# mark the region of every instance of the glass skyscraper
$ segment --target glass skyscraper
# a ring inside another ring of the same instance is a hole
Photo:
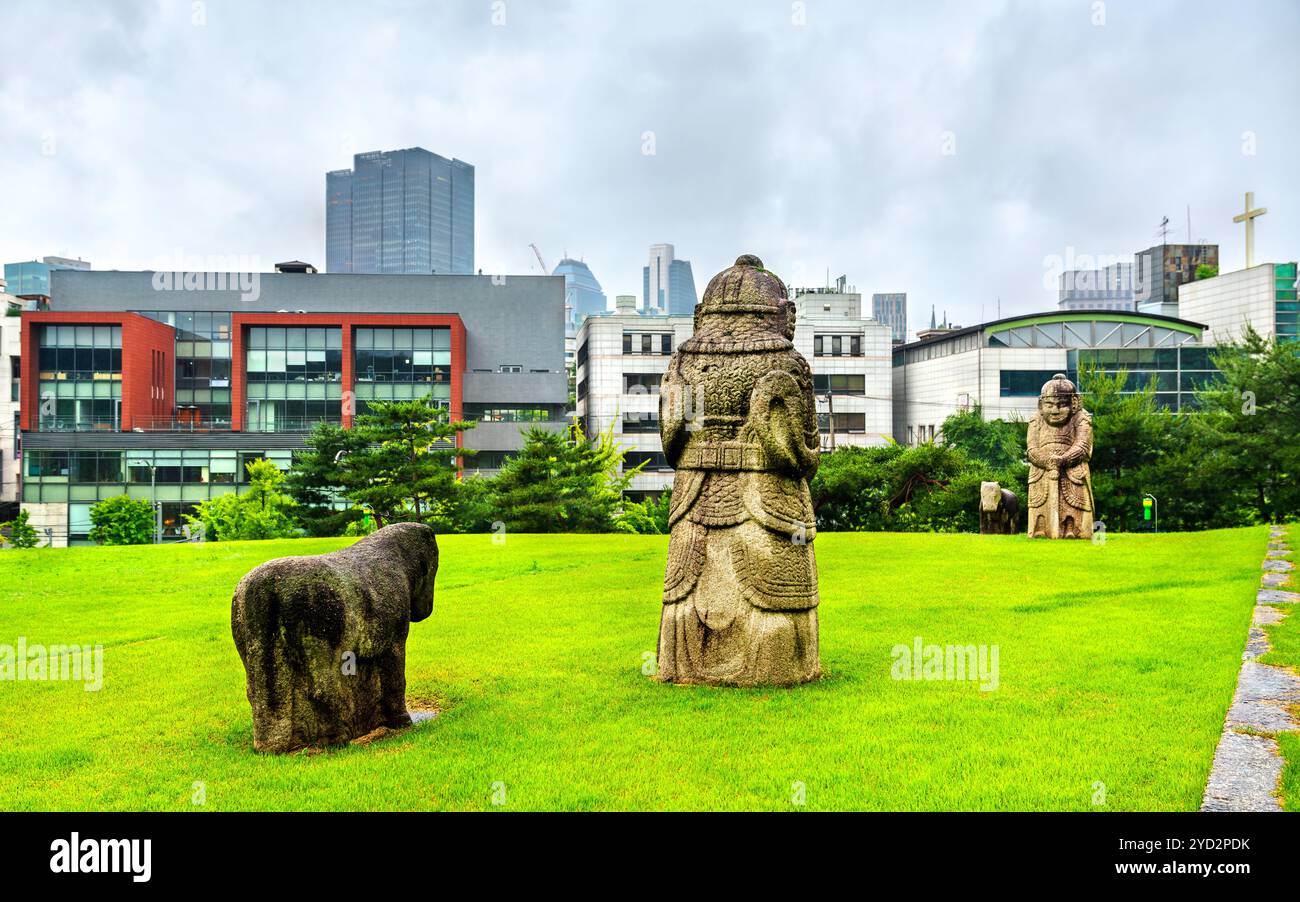
[[[354,155],[354,168],[326,173],[326,271],[333,273],[403,274],[408,273],[473,274],[474,270],[474,167],[462,161],[445,158],[418,147],[390,152],[376,151]]]
[[[576,327],[588,316],[605,313],[607,309],[607,298],[595,276],[585,262],[568,258],[561,260],[551,275],[564,276],[566,291],[566,311],[570,324]]]
[[[691,315],[698,301],[690,262],[675,258],[674,247],[670,244],[651,245],[648,265],[643,268],[643,315]]]
[[[872,310],[872,317],[890,328],[892,341],[896,343],[906,342],[907,324],[907,296],[904,291],[894,293],[874,293],[871,300]]]

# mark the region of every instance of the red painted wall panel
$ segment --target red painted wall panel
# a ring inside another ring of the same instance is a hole
[[[48,325],[100,325],[119,326],[122,330],[122,374],[121,429],[128,432],[136,426],[145,428],[157,418],[171,418],[175,395],[174,328],[135,313],[86,311],[24,311],[23,318],[21,358],[22,382],[20,405],[20,428],[34,432],[39,424],[40,399],[37,327]]]
[[[39,397],[37,326],[52,324],[113,325],[122,327],[122,393],[121,428],[126,432],[137,426],[147,428],[153,423],[174,416],[175,392],[175,339],[174,328],[138,314],[88,311],[29,311],[23,313],[20,425],[23,430],[34,431],[38,424]],[[466,362],[466,330],[460,317],[454,314],[303,314],[233,313],[232,318],[232,369],[231,380],[232,430],[242,432],[247,408],[244,337],[246,325],[322,326],[343,328],[342,388],[349,398],[354,389],[353,354],[353,329],[358,326],[379,327],[448,327],[451,334],[450,416],[453,421],[463,419],[463,385]],[[351,427],[353,415],[344,408],[343,425]]]
[[[337,314],[319,313],[297,314],[262,313],[233,313],[232,318],[232,429],[242,432],[247,407],[244,338],[245,326],[321,326],[342,328],[342,390],[349,399],[355,389],[353,330],[356,326],[373,327],[449,327],[451,335],[450,417],[454,421],[463,417],[463,379],[466,362],[466,331],[462,320],[456,314]],[[346,428],[352,426],[352,415],[349,407],[345,406],[341,421]]]

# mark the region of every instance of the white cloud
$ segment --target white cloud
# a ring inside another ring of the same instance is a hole
[[[79,254],[101,268],[137,268],[175,251],[323,261],[324,172],[349,166],[351,152],[419,145],[477,166],[478,265],[486,271],[534,272],[529,242],[537,242],[553,266],[563,253],[585,258],[609,294],[638,293],[648,244],[666,240],[694,264],[698,288],[741,252],[755,252],[786,278],[815,282],[844,273],[861,291],[907,290],[913,324],[927,320],[931,303],[963,324],[991,314],[1000,295],[1004,315],[1047,307],[1055,300],[1042,286],[1043,257],[1066,252],[1124,255],[1151,245],[1162,214],[1184,239],[1187,204],[1192,206],[1193,236],[1221,243],[1227,270],[1241,265],[1242,237],[1231,221],[1248,189],[1271,210],[1256,232],[1260,257],[1291,260],[1300,254],[1300,188],[1293,171],[1300,129],[1292,112],[1300,81],[1292,47],[1300,11],[1285,1],[1253,3],[1249,17],[1222,4],[1108,1],[1105,27],[1092,25],[1090,2],[874,4],[807,0],[805,26],[793,25],[786,0],[564,2],[505,0],[506,25],[492,24],[492,3],[272,4],[210,0],[197,27],[190,2],[72,6],[7,2],[0,21],[10,49],[0,60],[1,171],[0,260]],[[1257,133],[1258,154],[1242,155],[1241,134]],[[655,156],[641,154],[645,131],[655,132]],[[956,153],[942,153],[943,134],[951,133]]]

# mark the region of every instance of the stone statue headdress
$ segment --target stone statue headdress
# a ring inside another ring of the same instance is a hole
[[[739,353],[764,350],[793,349],[794,306],[781,279],[763,268],[762,261],[754,255],[746,254],[737,258],[736,264],[712,277],[694,314],[695,331],[693,337],[681,345],[683,353]]]

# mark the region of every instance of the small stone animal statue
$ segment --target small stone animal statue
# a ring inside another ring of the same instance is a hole
[[[402,523],[386,527],[344,549],[324,555],[280,558],[258,566],[240,580],[232,600],[232,634],[247,675],[247,695],[253,711],[255,750],[281,754],[305,747],[346,743],[381,726],[396,728],[411,724],[405,700],[405,646],[410,624],[430,617],[439,555],[434,530],[422,524]]]
[[[1014,492],[1001,488],[997,482],[982,481],[980,491],[980,509],[979,514],[980,534],[1010,535],[1016,532],[1020,501]]]

